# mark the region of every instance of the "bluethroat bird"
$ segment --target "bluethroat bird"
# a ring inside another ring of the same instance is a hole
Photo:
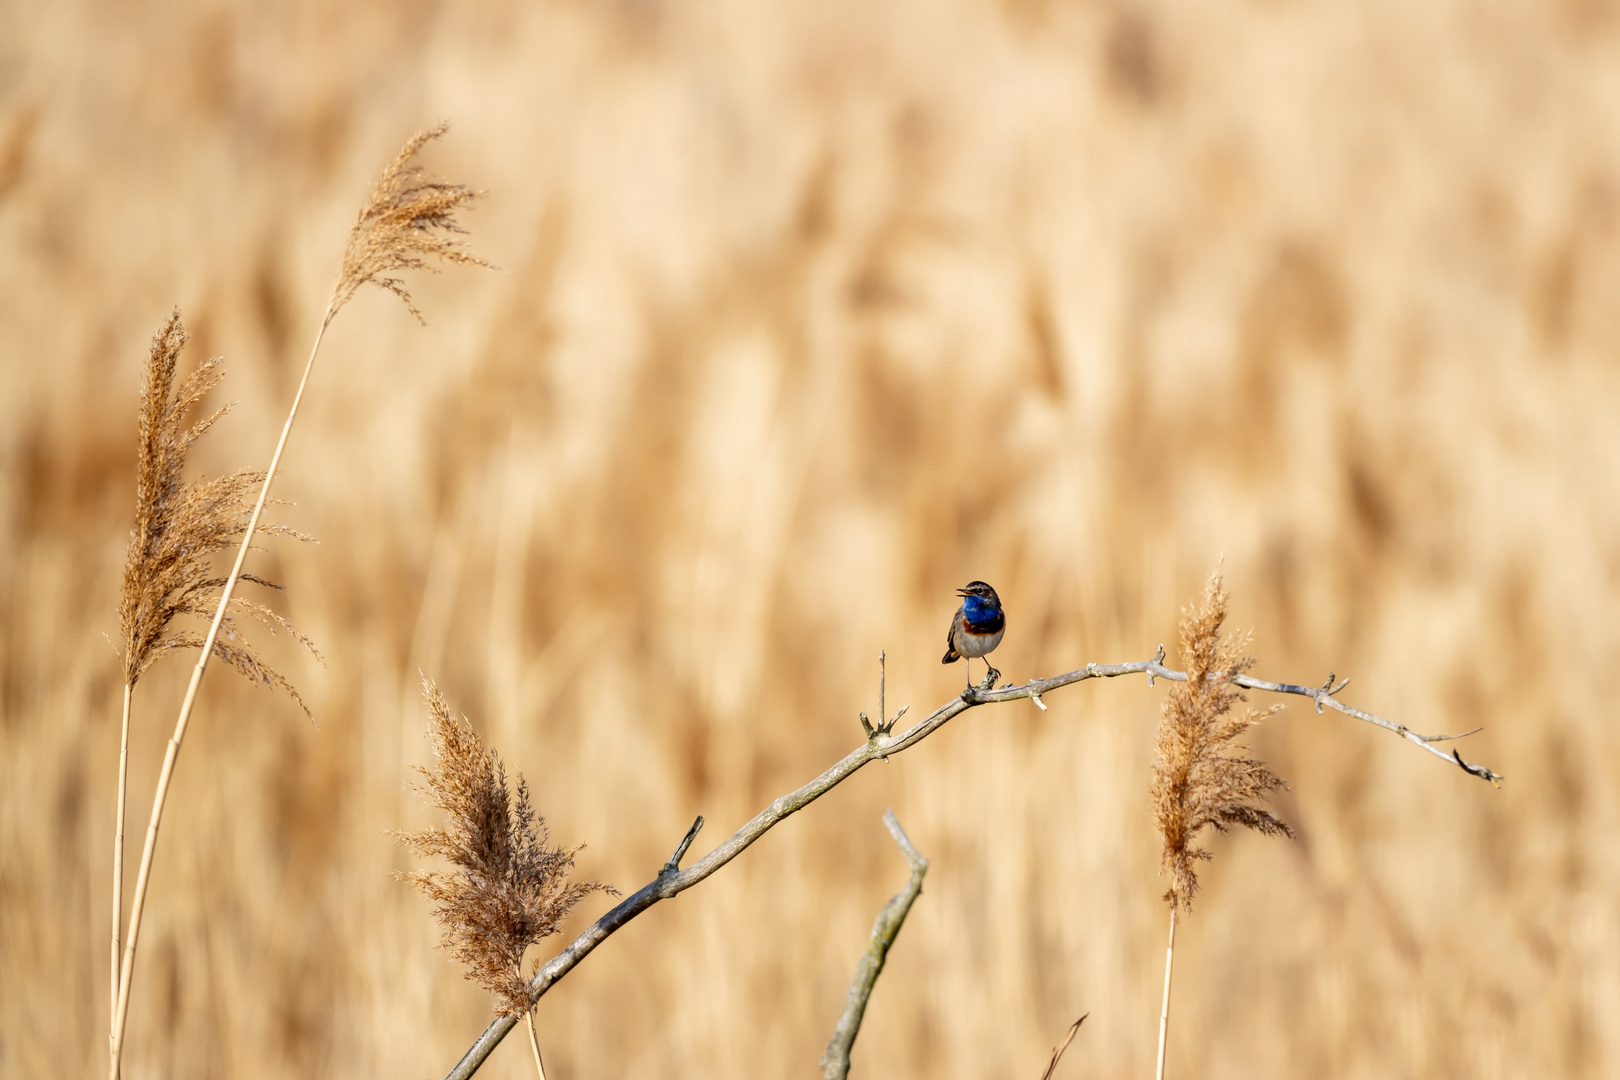
[[[956,592],[964,599],[952,619],[947,637],[947,649],[941,664],[949,664],[959,659],[984,658],[999,645],[1005,631],[1005,614],[995,590],[985,582],[975,580]],[[989,673],[999,678],[999,673],[985,660]],[[970,671],[971,666],[967,663],[969,688],[972,684]]]

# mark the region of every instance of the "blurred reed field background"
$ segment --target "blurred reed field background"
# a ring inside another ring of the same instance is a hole
[[[1010,611],[997,665],[1013,680],[1152,655],[1219,557],[1263,679],[1354,678],[1343,700],[1430,732],[1486,727],[1463,751],[1507,775],[1498,791],[1373,728],[1290,701],[1253,744],[1293,789],[1273,804],[1297,839],[1223,838],[1178,940],[1172,1076],[1599,1077],[1620,1072],[1620,751],[1601,674],[1620,644],[1620,11],[1598,0],[1546,3],[657,4],[7,4],[0,44],[0,962],[0,1076],[89,1076],[105,1062],[108,894],[120,695],[115,608],[132,511],[137,391],[148,336],[177,303],[196,334],[181,367],[224,354],[222,400],[241,401],[193,455],[207,475],[266,464],[358,200],[407,135],[449,117],[427,165],[490,193],[467,218],[474,248],[504,270],[413,280],[425,330],[385,294],[362,295],[332,329],[276,488],[284,520],[321,544],[278,544],[247,567],[288,586],[275,603],[323,649],[325,667],[259,636],[316,714],[213,670],[178,765],[134,981],[126,1077],[441,1076],[488,1020],[492,1003],[444,959],[427,907],[388,872],[416,864],[382,832],[433,820],[404,784],[428,756],[421,670],[528,781],[557,841],[582,844],[580,876],[638,888],[702,812],[696,856],[858,743],[886,648],[889,703],[928,711],[961,690],[961,669],[938,664],[957,585],[987,579]],[[543,1000],[536,1019],[552,1077],[811,1076],[876,911],[908,874],[878,818],[891,805],[933,868],[874,995],[853,1063],[867,1077],[1035,1077],[1073,1017],[1090,1011],[1060,1077],[1144,1076],[1153,1064],[1165,927],[1147,785],[1163,684],[1094,681],[1030,702],[975,710],[900,759],[862,772],[698,888],[632,923]],[[167,659],[137,691],[130,771],[134,847],[189,664]],[[528,1049],[513,1037],[481,1075],[528,1076]],[[593,896],[555,946],[612,903]]]

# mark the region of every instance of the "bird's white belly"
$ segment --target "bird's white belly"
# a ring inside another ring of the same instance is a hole
[[[956,650],[960,655],[970,658],[982,658],[997,647],[1005,632],[1004,628],[990,635],[977,635],[963,628],[957,636]]]

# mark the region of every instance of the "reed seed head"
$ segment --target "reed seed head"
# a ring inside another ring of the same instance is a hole
[[[446,816],[442,826],[418,832],[391,830],[392,836],[419,856],[439,855],[451,862],[453,870],[396,872],[395,878],[410,882],[437,905],[433,913],[443,928],[441,946],[466,967],[466,977],[497,996],[496,1015],[523,1015],[530,1007],[522,963],[526,948],[557,932],[574,905],[595,891],[618,895],[610,885],[569,880],[580,847],[551,847],[544,819],[533,809],[526,783],[519,774],[514,801],[503,765],[494,750],[485,748],[467,720],[455,721],[441,691],[425,677],[423,683],[436,768],[417,767],[426,784],[418,790]]]
[[[1198,834],[1208,825],[1223,833],[1237,825],[1270,835],[1292,836],[1289,826],[1255,803],[1287,785],[1235,742],[1244,732],[1281,707],[1234,715],[1232,709],[1246,697],[1233,679],[1255,663],[1245,652],[1247,635],[1220,635],[1227,613],[1228,598],[1219,570],[1210,577],[1202,605],[1184,611],[1179,637],[1188,679],[1172,684],[1164,702],[1158,734],[1151,791],[1155,821],[1163,839],[1162,870],[1171,874],[1171,886],[1164,898],[1174,907],[1189,910],[1198,886],[1195,862],[1213,857],[1207,849],[1194,845]]]
[[[454,214],[482,194],[462,185],[451,184],[432,177],[412,162],[426,144],[446,133],[449,123],[442,123],[411,138],[380,176],[353,226],[325,317],[328,324],[361,286],[368,283],[395,293],[419,321],[424,321],[402,280],[391,275],[402,270],[438,270],[429,260],[488,267],[489,263],[466,248],[456,237],[465,233]]]
[[[190,447],[232,407],[227,404],[187,425],[186,418],[223,377],[222,358],[209,359],[174,386],[179,355],[189,337],[177,309],[153,335],[144,374],[139,415],[135,525],[130,536],[119,612],[126,684],[132,686],[154,662],[170,650],[202,647],[206,636],[194,629],[174,629],[173,621],[182,614],[212,620],[225,580],[213,573],[213,556],[240,545],[264,473],[245,469],[212,479],[184,480],[183,473]],[[280,687],[309,714],[297,690],[237,633],[235,614],[286,632],[318,657],[313,643],[270,608],[234,595],[212,653],[256,683]],[[261,522],[255,532],[306,538],[283,526]],[[241,579],[274,588],[274,584],[245,573]]]

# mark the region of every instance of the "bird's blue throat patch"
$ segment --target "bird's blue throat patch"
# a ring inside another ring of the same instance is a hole
[[[1004,615],[999,606],[975,595],[969,595],[964,598],[963,607],[963,619],[966,629],[975,634],[994,634],[1004,627]]]

